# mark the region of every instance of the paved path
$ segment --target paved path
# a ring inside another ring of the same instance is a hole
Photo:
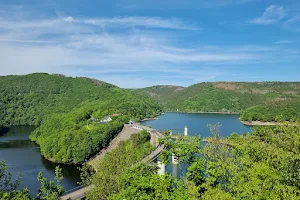
[[[81,199],[85,197],[85,193],[90,190],[95,186],[91,185],[90,185],[74,191],[63,195],[62,197],[61,195],[61,200],[65,200],[72,199],[72,200]]]
[[[164,149],[164,145],[160,145],[156,147],[152,153],[145,157],[141,162],[144,163],[151,162],[155,160],[160,154],[163,150]]]
[[[131,136],[132,135],[141,131],[133,128],[132,129],[130,125],[126,124],[125,124],[122,130],[111,142],[107,148],[101,150],[97,155],[93,157],[88,161],[87,160],[87,164],[91,165],[95,170],[97,170],[96,165],[97,161],[104,157],[104,155],[108,152],[112,151],[113,149],[117,148],[118,144],[122,141],[128,140]]]
[[[160,138],[165,136],[164,135],[148,127],[143,126],[139,124],[130,125],[126,124],[125,124],[123,129],[111,142],[107,148],[103,149],[96,155],[86,162],[90,165],[97,171],[96,165],[97,161],[104,157],[104,155],[108,152],[112,151],[113,149],[117,148],[118,144],[122,141],[128,140],[131,136],[132,135],[141,131],[142,130],[146,130],[150,132]],[[62,200],[73,199],[81,199],[85,197],[85,193],[90,190],[95,186],[92,185],[84,187],[74,188],[74,191],[71,190],[62,196],[61,197]],[[159,145],[154,149],[155,150],[141,161],[145,163],[151,161],[157,157],[158,157],[164,147],[163,145]]]

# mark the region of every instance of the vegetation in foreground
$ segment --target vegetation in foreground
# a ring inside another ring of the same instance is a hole
[[[99,162],[98,172],[92,177],[91,181],[97,187],[88,195],[88,199],[183,199],[227,200],[238,199],[288,199],[295,200],[300,198],[300,167],[299,163],[300,157],[300,130],[299,126],[290,126],[256,127],[252,134],[239,135],[233,134],[228,138],[220,138],[218,131],[218,126],[211,126],[214,136],[210,141],[201,147],[199,137],[189,137],[189,139],[183,137],[178,140],[174,141],[167,138],[160,142],[166,144],[166,149],[161,156],[161,160],[168,164],[169,158],[173,153],[179,156],[179,163],[188,163],[188,171],[185,178],[178,180],[173,178],[168,174],[159,176],[155,167],[142,164],[136,164],[143,156],[137,157],[135,153],[141,153],[144,145],[149,145],[143,142],[139,144],[139,148],[133,149],[133,139],[124,143],[112,153],[106,155],[104,159]],[[131,152],[126,155],[125,152]]]
[[[7,167],[3,161],[0,161],[0,199],[3,200],[56,200],[60,199],[60,196],[63,192],[63,188],[60,184],[60,182],[63,178],[61,169],[58,166],[55,171],[56,176],[54,181],[49,181],[44,177],[43,176],[41,172],[38,175],[37,179],[40,183],[41,185],[35,198],[33,198],[30,194],[28,189],[26,188],[19,190],[17,190],[20,181],[20,177],[16,180],[12,180],[12,176],[13,175],[8,172],[7,171]]]
[[[271,104],[274,102],[300,99],[300,82],[216,82],[214,83],[199,83],[185,88],[177,86],[156,86],[145,88],[132,90],[133,92],[154,98],[163,105],[167,111],[194,112],[239,112],[253,106],[262,105],[266,103]]]
[[[116,149],[106,155],[98,163],[96,173],[90,176],[85,176],[89,173],[85,170],[83,174],[85,184],[91,184],[95,186],[87,195],[87,199],[112,199],[116,200],[127,199],[143,199],[147,200],[176,199],[230,200],[239,199],[287,199],[296,200],[300,198],[300,127],[286,125],[270,127],[256,127],[253,133],[243,135],[233,134],[227,138],[220,138],[218,124],[210,127],[215,136],[204,145],[200,145],[201,137],[180,138],[176,141],[166,138],[161,141],[167,147],[159,159],[167,164],[171,155],[175,154],[179,156],[179,162],[188,164],[187,175],[179,180],[167,174],[158,176],[156,165],[145,165],[139,161],[153,150],[149,143],[149,134],[145,131],[134,135],[127,141],[122,142]],[[42,186],[36,199],[57,199],[57,194],[62,191],[52,183],[49,183],[39,176]],[[16,191],[13,185],[11,189],[0,191],[1,199],[32,199],[26,189]],[[1,183],[5,183],[6,177],[2,166],[1,175]]]

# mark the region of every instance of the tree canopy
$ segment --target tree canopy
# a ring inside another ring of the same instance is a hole
[[[155,116],[161,112],[162,108],[158,103],[153,100],[117,87],[101,81],[87,78],[78,78],[66,77],[61,75],[37,74],[31,74],[23,76],[10,76],[0,77],[0,126],[19,125],[36,125],[37,129],[31,134],[30,138],[41,146],[41,153],[48,159],[56,162],[67,163],[80,163],[87,159],[92,155],[108,144],[122,128],[124,123],[128,122],[130,118],[137,120]],[[110,115],[113,120],[105,124],[100,123],[102,118]]]
[[[60,168],[56,167],[55,175],[56,173],[56,175],[54,180],[52,180],[48,181],[45,177],[44,178],[41,172],[38,175],[38,180],[41,184],[41,187],[39,188],[37,196],[35,198],[31,196],[28,189],[27,188],[21,189],[17,189],[17,188],[19,184],[20,176],[15,182],[12,178],[12,174],[11,174],[7,171],[7,167],[5,163],[2,161],[0,161],[0,199],[3,200],[59,200],[60,196],[63,192],[63,188],[60,184],[60,182],[63,178],[63,176]]]
[[[241,120],[246,121],[252,122],[252,121],[273,122],[283,122],[287,121],[292,122],[299,121],[300,119],[300,100],[290,100],[288,101],[278,101],[257,106],[251,107],[243,111],[241,116]]]
[[[263,104],[267,102],[291,100],[300,98],[299,88],[300,84],[299,82],[216,82],[212,83],[199,83],[185,88],[177,86],[156,86],[145,88],[132,90],[132,92],[145,95],[155,99],[163,105],[167,111],[196,112],[239,112],[250,107]]]
[[[225,200],[244,199],[287,199],[296,200],[300,198],[300,167],[299,163],[300,157],[300,130],[299,126],[290,126],[286,125],[270,127],[256,127],[253,133],[249,133],[242,135],[233,134],[227,138],[220,138],[218,132],[218,125],[210,126],[214,133],[214,137],[208,139],[204,145],[200,143],[201,137],[183,137],[173,140],[167,137],[160,142],[165,145],[165,149],[160,158],[162,162],[169,163],[171,154],[179,155],[179,163],[185,163],[188,167],[186,176],[178,180],[167,174],[161,176],[157,174],[157,168],[152,165],[138,164],[138,159],[131,160],[136,157],[135,153],[141,152],[140,147],[136,147],[136,151],[128,147],[124,149],[125,146],[130,145],[131,141],[125,143],[113,152],[100,161],[98,170],[92,179],[92,183],[96,186],[92,192],[88,195],[88,199],[192,199],[214,200],[221,199]],[[129,151],[133,153],[124,154]],[[127,157],[129,161],[125,161]]]

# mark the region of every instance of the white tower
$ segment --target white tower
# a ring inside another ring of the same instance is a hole
[[[177,156],[174,154],[172,154],[172,163],[174,164],[178,164],[178,156]]]
[[[187,126],[185,126],[184,131],[184,136],[188,136],[188,130]]]
[[[179,178],[178,175],[178,164],[172,164],[172,174],[173,178]]]

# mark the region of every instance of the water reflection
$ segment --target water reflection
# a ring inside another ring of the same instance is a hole
[[[13,173],[13,178],[17,178],[20,171],[22,173],[22,177],[21,182],[19,188],[29,187],[28,188],[34,197],[40,185],[37,179],[38,172],[42,172],[44,177],[45,177],[49,180],[53,180],[55,176],[55,168],[58,164],[53,163],[47,160],[42,156],[40,154],[38,146],[34,143],[29,140],[29,136],[31,132],[36,128],[32,126],[17,126],[13,127],[5,128],[0,129],[0,160],[5,160],[9,172]],[[78,171],[77,166],[65,165],[59,165],[62,169],[64,177],[62,184],[66,190],[74,188],[80,180],[79,169]]]
[[[149,125],[154,129],[163,131],[169,129],[167,130],[172,130],[173,134],[179,133],[179,134],[183,135],[185,125],[188,127],[188,135],[206,137],[212,136],[208,124],[214,124],[221,123],[221,129],[220,129],[222,137],[230,136],[231,133],[235,132],[239,134],[242,134],[247,132],[251,132],[251,127],[241,124],[239,119],[239,115],[210,114],[190,113],[171,113],[171,112],[164,115],[159,116],[157,120],[145,121],[141,123],[145,125]],[[173,175],[173,177],[179,178],[185,176],[188,167],[186,163],[176,165],[172,163],[172,159],[170,157],[170,163],[166,167],[166,172]]]

